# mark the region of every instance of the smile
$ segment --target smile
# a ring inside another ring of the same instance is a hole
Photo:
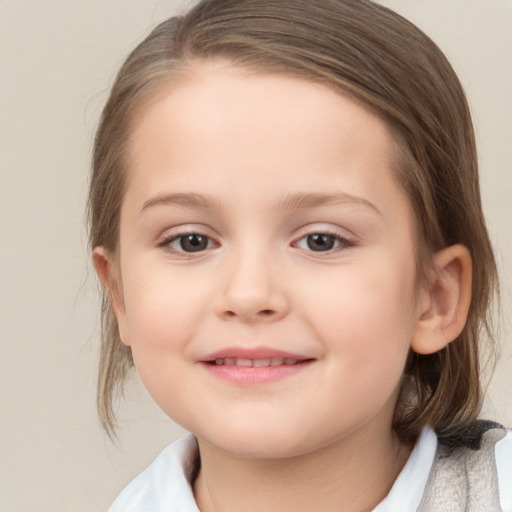
[[[209,355],[198,361],[208,372],[211,376],[229,383],[246,387],[258,386],[282,380],[302,372],[312,364],[316,359],[304,356],[263,347],[250,348],[237,348],[228,348]]]
[[[260,359],[240,358],[229,357],[225,358],[217,358],[210,363],[219,366],[226,366],[249,367],[275,367],[284,365],[291,366],[295,365],[300,362],[298,359],[278,357]]]

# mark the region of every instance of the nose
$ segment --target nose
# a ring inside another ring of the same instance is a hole
[[[288,314],[289,306],[286,294],[284,290],[285,285],[283,277],[277,265],[264,255],[254,253],[250,255],[233,255],[230,261],[226,261],[226,267],[223,274],[221,290],[217,297],[215,308],[217,315],[226,320],[238,320],[246,323],[271,322],[279,320]]]

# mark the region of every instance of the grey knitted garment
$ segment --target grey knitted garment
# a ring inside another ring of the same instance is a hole
[[[501,512],[495,454],[495,444],[506,435],[506,431],[498,425],[487,422],[480,422],[481,432],[470,446],[459,446],[450,451],[439,444],[434,460],[432,468],[418,512]]]

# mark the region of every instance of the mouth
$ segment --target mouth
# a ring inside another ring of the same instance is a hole
[[[253,359],[249,358],[227,357],[225,358],[217,358],[213,361],[206,361],[206,364],[209,364],[217,366],[226,366],[249,367],[260,368],[264,367],[291,366],[305,362],[311,359],[301,359],[277,357]]]
[[[210,354],[199,361],[210,374],[225,381],[239,385],[259,385],[274,382],[299,373],[316,360],[313,358],[261,347],[250,349],[230,348]]]

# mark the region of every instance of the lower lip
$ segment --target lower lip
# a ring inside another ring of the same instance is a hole
[[[242,385],[260,385],[275,382],[297,374],[309,367],[313,360],[306,360],[293,365],[286,365],[263,367],[247,367],[231,365],[218,365],[206,363],[201,363],[204,368],[212,375],[222,380],[232,383]]]

